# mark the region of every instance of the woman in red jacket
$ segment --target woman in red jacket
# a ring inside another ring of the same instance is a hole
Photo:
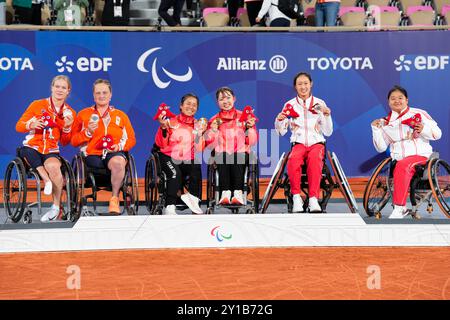
[[[198,97],[192,93],[188,93],[181,98],[180,109],[181,113],[175,117],[170,119],[166,119],[164,113],[159,116],[160,127],[157,132],[155,139],[155,143],[159,148],[159,154],[161,169],[165,172],[167,179],[167,196],[164,213],[168,215],[175,215],[176,202],[183,188],[183,179],[189,176],[188,192],[184,193],[181,197],[182,201],[196,214],[204,213],[200,207],[200,194],[202,183],[201,167],[200,162],[195,161],[195,153],[203,150],[205,145],[203,134],[207,127],[207,121],[196,121],[194,117],[198,109],[199,103]]]
[[[216,90],[216,97],[220,112],[211,118],[209,122],[210,128],[205,134],[206,145],[215,150],[215,160],[219,174],[219,190],[221,190],[221,197],[218,203],[224,205],[230,204],[243,205],[244,201],[243,197],[245,166],[247,156],[250,151],[250,147],[256,144],[258,139],[257,131],[255,125],[256,121],[256,117],[250,117],[244,122],[240,121],[242,111],[235,109],[236,98],[231,88],[223,87]]]
[[[76,113],[70,106],[65,103],[71,89],[71,83],[68,76],[60,75],[53,78],[51,85],[51,97],[33,101],[18,121],[16,125],[16,131],[23,133],[27,133],[22,147],[19,151],[19,156],[25,160],[28,164],[38,172],[44,183],[44,194],[53,196],[53,204],[49,211],[44,214],[41,218],[41,222],[48,222],[56,219],[60,212],[60,200],[64,182],[61,170],[61,163],[59,157],[59,143],[66,145],[70,142],[72,133],[72,127]]]

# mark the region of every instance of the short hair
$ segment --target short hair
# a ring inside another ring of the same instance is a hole
[[[198,107],[200,103],[199,102],[199,98],[193,93],[188,93],[184,95],[183,95],[181,99],[181,104],[180,102],[181,106],[188,98],[192,98],[196,99]]]
[[[70,91],[71,87],[71,82],[68,76],[64,75],[59,75],[55,76],[52,80],[51,85],[53,87],[56,81],[61,80],[66,81],[67,85],[68,83],[68,88]]]
[[[305,72],[300,72],[294,77],[293,84],[294,88],[296,86],[296,82],[297,80],[300,76],[304,76],[308,78],[310,82],[312,82],[312,78],[310,74]]]
[[[219,96],[222,92],[223,95],[225,92],[229,92],[234,98],[235,95],[232,89],[228,87],[219,87],[221,88],[217,89],[216,94],[216,100],[218,100]]]
[[[106,84],[108,87],[111,93],[112,93],[112,87],[110,81],[105,79],[98,79],[94,82],[93,87],[93,91],[95,91],[95,86],[99,84]]]
[[[408,97],[407,90],[402,87],[398,85],[395,85],[393,88],[392,87],[388,93],[388,97],[387,95],[388,100],[389,100],[392,93],[396,91],[398,91],[402,93],[407,99]]]

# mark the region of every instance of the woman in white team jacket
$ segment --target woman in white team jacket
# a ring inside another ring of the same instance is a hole
[[[309,200],[309,212],[318,212],[323,211],[318,202],[322,175],[323,161],[325,154],[325,136],[330,136],[333,131],[333,126],[329,108],[326,105],[324,101],[312,95],[311,91],[313,84],[311,76],[307,73],[301,72],[295,76],[293,84],[297,93],[296,97],[286,102],[281,113],[279,113],[275,121],[275,128],[279,135],[285,135],[289,126],[292,133],[290,140],[292,147],[287,164],[287,169],[293,197],[293,212],[299,212],[303,211],[303,200],[300,195],[301,167],[305,162],[307,165],[307,172]]]
[[[391,111],[387,117],[375,120],[371,123],[374,146],[378,152],[384,152],[389,146],[392,160],[397,160],[393,174],[394,184],[393,199],[394,209],[389,218],[403,218],[407,213],[406,206],[406,200],[410,182],[415,172],[415,166],[425,164],[431,155],[433,151],[429,141],[441,139],[442,131],[428,113],[421,109],[409,107],[407,91],[403,88],[399,86],[395,86],[388,92],[388,101]]]

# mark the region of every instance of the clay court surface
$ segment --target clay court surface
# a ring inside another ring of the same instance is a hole
[[[265,299],[440,299],[450,300],[450,276],[448,272],[450,261],[450,248],[409,248],[285,248],[257,249],[184,249],[47,253],[0,254],[0,299],[155,299],[162,300]],[[73,265],[80,267],[80,289],[67,289],[67,282],[72,283],[67,268]],[[376,284],[374,271],[379,266],[379,288],[368,289],[368,281],[373,288]]]

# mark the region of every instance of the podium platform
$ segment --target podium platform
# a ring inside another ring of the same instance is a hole
[[[446,220],[431,220],[424,223],[406,223],[402,220],[385,223],[368,223],[358,214],[341,213],[329,214],[271,214],[241,215],[219,214],[209,215],[145,216],[83,217],[75,224],[43,224],[30,229],[25,225],[19,229],[0,228],[0,253],[24,252],[38,252],[135,249],[210,248],[305,247],[345,247],[420,246],[450,246],[450,223]]]

